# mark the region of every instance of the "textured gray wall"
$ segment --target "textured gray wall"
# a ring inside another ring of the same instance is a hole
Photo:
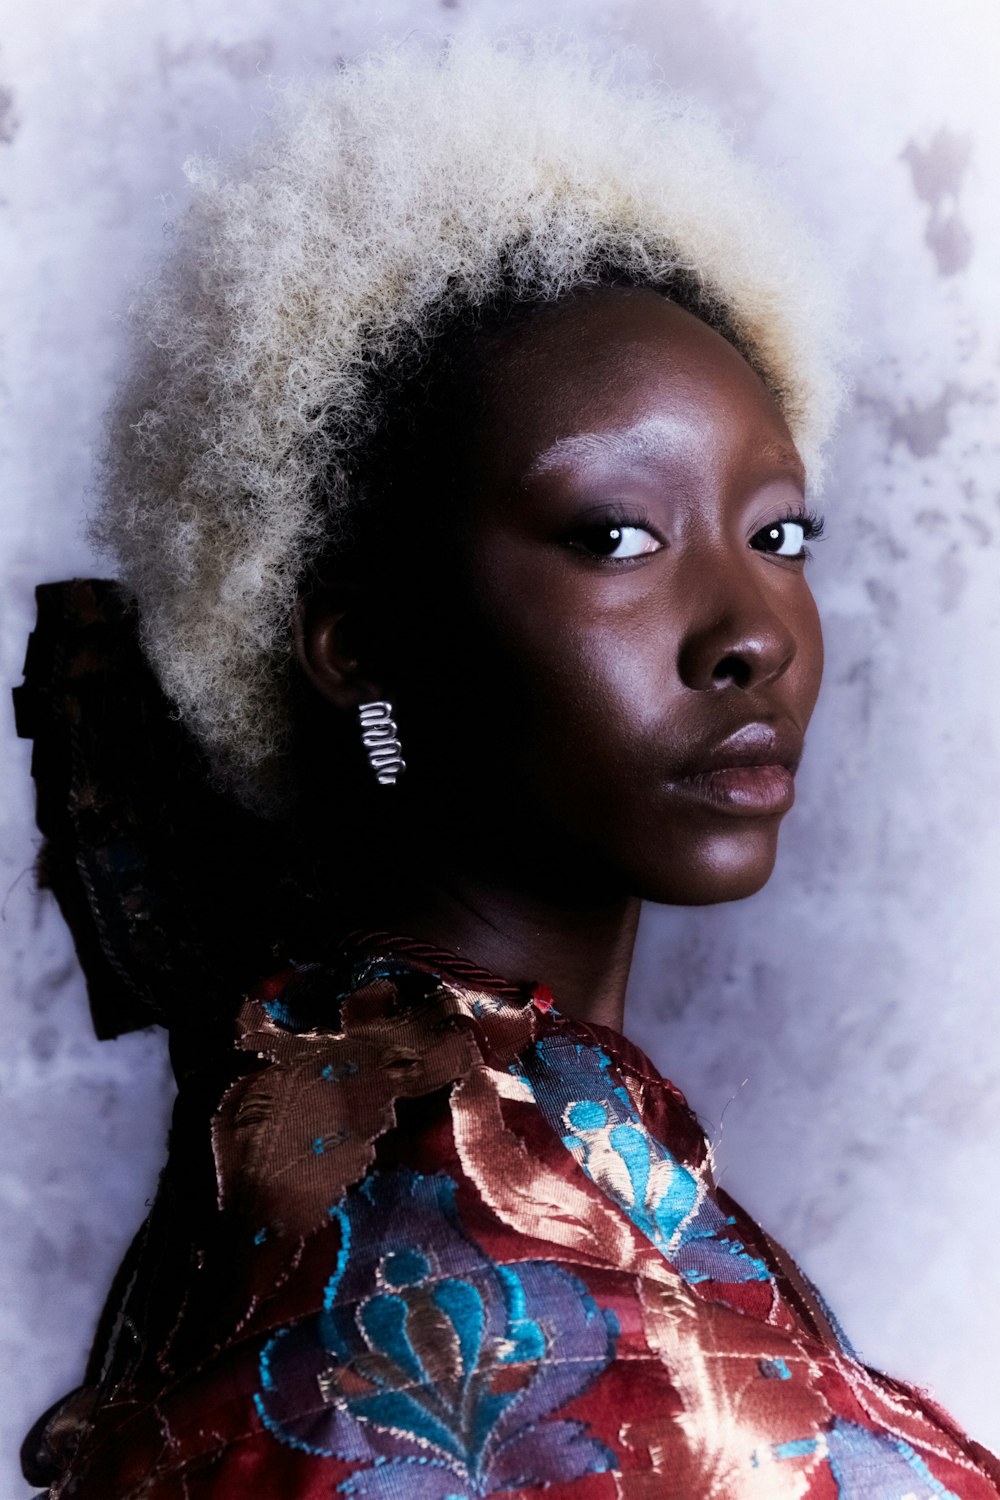
[[[847,271],[854,290],[857,396],[839,439],[826,504],[831,538],[819,549],[812,576],[827,620],[828,674],[777,876],[762,895],[733,909],[646,912],[628,1029],[690,1094],[716,1143],[724,1180],[806,1264],[868,1359],[927,1384],[980,1438],[1000,1447],[1000,1282],[993,1267],[1000,1235],[1000,1044],[994,1019],[1000,940],[993,907],[1000,869],[1000,671],[1000,477],[995,396],[1000,329],[996,75],[1000,26],[992,0],[838,0],[836,7],[772,0],[582,0],[544,9],[614,50],[635,41],[651,51],[663,76],[716,107],[746,151],[773,171]],[[116,314],[183,197],[182,158],[242,138],[266,106],[268,83],[330,64],[379,35],[542,15],[499,0],[401,0],[378,8],[351,0],[36,1],[9,14],[0,65],[0,151],[6,176],[1,210],[14,228],[1,247],[8,415],[1,455],[4,538],[0,636],[6,682],[17,680],[36,582],[92,568],[79,525],[98,421],[120,356]],[[0,1240],[2,1251],[0,1493],[22,1495],[13,1454],[28,1419],[77,1379],[102,1291],[155,1183],[171,1094],[162,1039],[150,1033],[103,1045],[92,1041],[71,946],[50,900],[33,891],[28,755],[4,713],[0,860],[5,1005],[0,1013]]]

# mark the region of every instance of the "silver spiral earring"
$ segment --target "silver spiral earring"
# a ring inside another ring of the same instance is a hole
[[[390,702],[382,700],[360,705],[358,711],[361,729],[362,741],[367,751],[369,761],[379,783],[383,785],[393,785],[405,768],[397,727],[391,716],[392,707]]]

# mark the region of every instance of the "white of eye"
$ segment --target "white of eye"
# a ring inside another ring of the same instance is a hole
[[[805,540],[805,530],[803,525],[794,521],[786,520],[767,527],[765,533],[769,541],[781,543],[773,551],[773,555],[788,556],[799,556],[802,552]]]
[[[661,549],[661,544],[646,528],[635,526],[613,526],[607,532],[608,539],[615,542],[613,549],[601,555],[616,559],[625,559],[655,552]]]

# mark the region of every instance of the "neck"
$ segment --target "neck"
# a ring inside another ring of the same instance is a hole
[[[401,862],[387,886],[384,868],[364,884],[350,914],[350,925],[392,930],[447,949],[504,978],[542,982],[550,988],[557,1008],[577,1019],[622,1029],[625,995],[640,908],[639,899],[627,896],[566,900],[526,890],[521,881],[507,881],[493,872],[486,878],[452,867],[438,859],[434,866]]]

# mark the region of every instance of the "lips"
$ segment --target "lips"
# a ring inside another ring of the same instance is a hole
[[[682,797],[739,816],[763,816],[788,812],[794,801],[794,775],[802,755],[802,737],[791,725],[774,726],[756,720],[742,726],[720,742],[693,755],[669,782],[671,790]]]

